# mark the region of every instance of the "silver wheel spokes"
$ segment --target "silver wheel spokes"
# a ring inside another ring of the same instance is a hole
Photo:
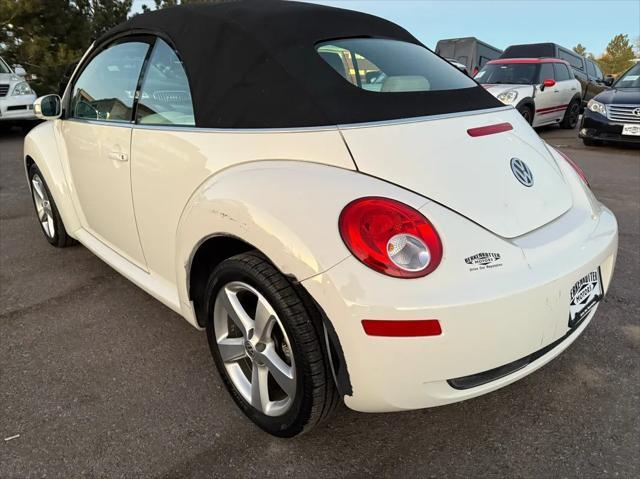
[[[284,414],[290,407],[296,394],[296,381],[295,366],[290,343],[285,331],[275,311],[267,301],[257,290],[245,283],[239,282],[232,282],[225,285],[218,293],[214,307],[214,328],[218,349],[228,374],[236,388],[248,403],[267,416],[278,416]]]
[[[42,180],[37,173],[32,177],[32,193],[38,218],[45,233],[48,237],[53,238],[55,234],[55,228],[51,204]]]

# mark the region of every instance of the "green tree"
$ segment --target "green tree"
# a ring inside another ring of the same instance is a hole
[[[573,51],[582,56],[586,56],[587,53],[586,48],[586,47],[579,43],[577,45],[573,47]]]
[[[30,84],[39,95],[58,92],[61,81],[70,64],[77,62],[87,48],[101,33],[125,20],[132,4],[131,0],[0,0],[0,53],[9,64],[22,64],[29,73],[37,76]]]
[[[606,74],[619,74],[625,71],[630,66],[630,62],[634,57],[633,49],[629,40],[628,35],[618,34],[608,43],[605,53],[597,60]]]

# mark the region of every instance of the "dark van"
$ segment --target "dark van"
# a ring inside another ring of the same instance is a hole
[[[608,89],[613,82],[613,77],[608,76],[605,78],[597,63],[576,53],[570,49],[561,46],[554,43],[538,43],[532,44],[513,45],[506,48],[500,58],[529,58],[533,57],[537,58],[546,57],[563,59],[568,62],[582,87],[582,102],[583,110],[589,100],[604,90]]]

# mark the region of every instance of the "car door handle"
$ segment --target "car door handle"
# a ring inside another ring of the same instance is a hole
[[[571,88],[571,91],[575,91],[578,89],[574,88]]]
[[[111,151],[108,155],[109,158],[116,161],[120,161],[124,162],[128,161],[128,156],[126,153],[115,151]]]

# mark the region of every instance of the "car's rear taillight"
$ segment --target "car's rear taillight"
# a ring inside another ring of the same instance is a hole
[[[586,185],[590,187],[590,185],[585,173],[584,172],[578,165],[565,154],[561,151],[557,149],[555,149],[556,152],[566,160],[569,164],[576,172],[585,183]]]
[[[377,271],[390,276],[402,278],[415,278],[425,276],[436,269],[442,258],[442,245],[439,235],[431,223],[418,211],[402,203],[391,199],[378,197],[367,197],[352,201],[342,211],[339,221],[339,227],[342,238],[349,250],[364,264]]]

